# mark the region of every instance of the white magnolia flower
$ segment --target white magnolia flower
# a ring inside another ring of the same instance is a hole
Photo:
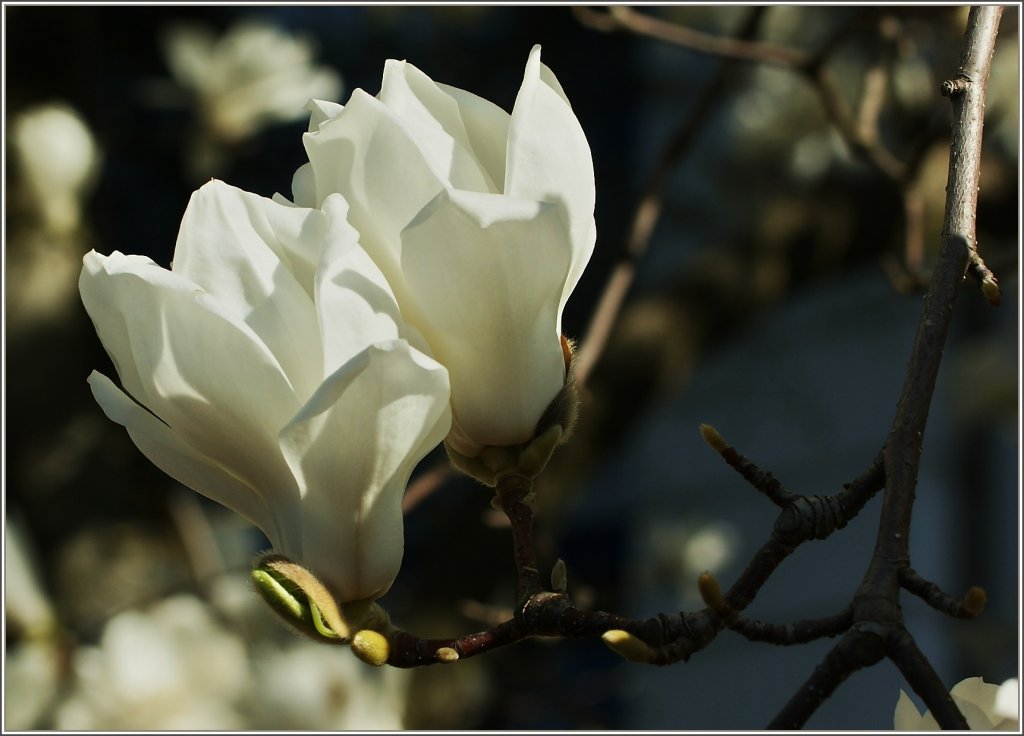
[[[245,726],[236,706],[250,686],[251,663],[241,639],[226,631],[197,597],[184,594],[165,599],[147,611],[127,610],[108,621],[98,645],[76,649],[73,661],[73,689],[56,710],[56,728],[64,730],[236,730]]]
[[[413,466],[446,435],[450,424],[448,377],[443,367],[408,343],[422,340],[404,325],[385,279],[359,246],[341,197],[328,198],[321,211],[289,206],[213,181],[194,194],[183,219],[170,272],[140,256],[87,254],[80,282],[82,299],[119,374],[124,390],[96,371],[89,378],[93,393],[108,417],[125,426],[139,449],[170,476],[248,518],[267,535],[276,552],[309,569],[341,603],[378,598],[388,590],[399,569],[403,550],[401,498]]]
[[[1018,705],[1018,681],[1015,677],[999,685],[986,683],[979,676],[963,680],[953,687],[950,693],[954,701],[964,716],[971,730],[992,731],[1020,731]],[[921,714],[906,693],[901,690],[894,717],[894,729],[904,731],[941,730],[929,710]]]
[[[311,162],[297,172],[293,186],[297,203],[316,207],[333,193],[342,193],[351,206],[349,218],[360,233],[360,241],[390,282],[405,317],[423,333],[436,357],[451,375],[453,422],[449,443],[463,455],[476,456],[484,446],[515,446],[533,438],[540,418],[567,381],[568,350],[561,338],[562,310],[589,260],[595,240],[593,163],[585,135],[552,71],[540,61],[540,46],[533,48],[511,116],[493,104],[464,90],[436,83],[411,64],[393,60],[386,62],[381,90],[377,98],[357,89],[346,105],[314,101],[305,146]]]
[[[172,73],[180,85],[196,94],[202,121],[213,137],[228,143],[239,141],[269,123],[291,121],[302,117],[304,105],[312,97],[336,98],[341,92],[340,76],[328,67],[314,65],[312,43],[305,38],[293,36],[271,24],[257,19],[246,19],[237,23],[218,39],[210,28],[182,25],[170,28],[164,38],[165,55]]]
[[[24,191],[22,195],[28,207],[36,210],[46,231],[59,234],[71,232],[79,227],[81,219],[81,201],[95,181],[99,166],[100,154],[95,140],[87,125],[76,111],[61,102],[42,105],[23,111],[13,119],[10,129],[10,140]]]

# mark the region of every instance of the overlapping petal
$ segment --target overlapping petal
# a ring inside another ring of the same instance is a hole
[[[435,170],[395,115],[380,101],[357,89],[341,114],[321,124],[316,132],[303,135],[313,172],[318,205],[331,193],[340,193],[349,203],[351,221],[360,234],[360,241],[392,283],[397,296],[402,286],[393,278],[400,260],[398,250],[401,231],[431,199],[447,186],[444,173]]]
[[[81,297],[122,380],[123,391],[99,373],[90,378],[95,397],[110,418],[124,425],[142,452],[172,477],[249,518],[267,534],[276,551],[305,566],[331,586],[341,602],[376,598],[389,588],[402,558],[401,495],[414,465],[447,434],[450,424],[448,371],[414,347],[426,345],[417,331],[406,325],[387,280],[358,243],[358,232],[346,221],[347,204],[338,194],[327,198],[322,210],[312,210],[259,197],[213,181],[195,194],[183,220],[172,271],[139,256],[87,254],[80,280]]]
[[[401,498],[415,463],[442,440],[450,426],[447,373],[444,368],[401,340],[370,346],[327,379],[294,420],[281,431],[280,443],[303,492],[301,525],[302,559],[345,560],[347,564],[325,569],[320,574],[342,600],[352,601],[379,597],[385,593],[398,572],[403,552],[403,531],[401,523]]]
[[[592,158],[584,132],[554,74],[540,60],[540,46],[535,46],[531,52],[522,84],[513,111],[508,136],[508,147],[504,194],[558,203],[564,209],[573,246],[573,264],[561,302],[562,308],[590,259],[596,238],[596,231],[593,216],[596,196]]]
[[[104,375],[94,371],[88,378],[94,397],[108,418],[126,428],[133,441],[148,459],[167,474],[210,499],[235,511],[263,530],[274,544],[283,544],[283,534],[274,512],[258,490],[241,480],[216,461],[185,442],[174,430],[133,400]]]
[[[313,299],[313,274],[327,230],[326,218],[319,211],[283,207],[266,198],[235,188],[214,180],[194,193],[181,223],[172,269],[214,297],[221,308],[252,328],[280,364],[299,398],[310,395],[322,377],[317,320]]]
[[[402,267],[409,294],[417,311],[414,316],[437,357],[451,372],[453,410],[463,430],[480,444],[509,445],[529,440],[541,415],[566,380],[559,334],[555,327],[559,299],[572,259],[560,212],[554,205],[495,195],[450,190],[440,194],[402,234]]]
[[[530,439],[539,419],[566,381],[565,366],[560,340],[562,310],[590,257],[594,243],[594,172],[588,143],[559,83],[540,59],[540,47],[532,49],[512,115],[473,94],[435,82],[408,62],[387,61],[379,99],[357,90],[345,106],[313,103],[309,133],[303,137],[311,163],[293,181],[296,200],[323,203],[331,193],[341,193],[350,204],[349,216],[363,246],[386,277],[405,318],[424,335],[433,353],[450,371],[455,422],[476,445],[521,443]]]

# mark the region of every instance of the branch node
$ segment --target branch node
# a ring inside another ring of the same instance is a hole
[[[952,79],[943,81],[940,86],[941,95],[947,97],[952,97],[960,95],[966,92],[970,87],[972,83],[967,77],[959,76]]]

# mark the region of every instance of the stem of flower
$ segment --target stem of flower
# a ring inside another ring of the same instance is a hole
[[[496,485],[496,492],[499,506],[509,519],[512,531],[513,551],[517,574],[517,606],[520,610],[534,595],[543,589],[539,571],[533,537],[533,512],[529,499],[532,489],[532,480],[517,474],[510,474],[501,478]]]

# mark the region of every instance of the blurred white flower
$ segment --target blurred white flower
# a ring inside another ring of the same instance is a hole
[[[5,521],[4,546],[4,600],[6,631],[6,643],[4,674],[5,727],[16,730],[33,728],[56,697],[60,678],[60,657],[57,624],[51,603],[40,582],[26,533],[19,523],[9,517]]]
[[[971,730],[992,731],[1020,731],[1018,707],[1019,703],[1018,680],[1014,677],[1000,685],[986,683],[979,676],[963,680],[953,687],[950,693],[954,701],[963,714]],[[901,689],[894,716],[894,729],[904,731],[924,731],[941,730],[930,711],[919,712],[907,694]]]
[[[333,193],[340,193],[350,202],[350,220],[360,233],[360,242],[386,276],[407,319],[420,330],[451,377],[453,421],[448,443],[461,454],[474,457],[486,446],[515,446],[533,439],[543,415],[567,382],[568,349],[561,337],[562,311],[591,256],[595,240],[595,180],[590,149],[582,128],[553,72],[541,62],[539,45],[531,51],[512,115],[472,93],[435,82],[406,61],[388,60],[385,65],[381,92],[376,98],[358,89],[345,106],[314,101],[306,147],[310,162],[298,171],[292,186],[297,204],[318,206]]]
[[[636,536],[640,541],[636,566],[646,585],[674,589],[679,607],[690,607],[702,605],[696,581],[705,570],[720,576],[733,559],[741,545],[741,537],[735,526],[724,520],[711,520],[694,517],[679,519],[653,515],[642,520],[642,531]]]
[[[38,215],[45,230],[50,233],[61,234],[76,230],[80,226],[82,201],[95,181],[100,159],[99,149],[88,127],[80,115],[68,105],[57,102],[26,109],[14,117],[9,128],[9,138],[18,172],[22,203]]]
[[[251,722],[264,729],[285,730],[400,730],[404,729],[403,716],[411,671],[392,667],[368,668],[354,657],[344,656],[335,648],[300,639],[283,649],[265,650],[256,658],[253,676],[255,681],[248,694],[247,706]]]
[[[211,29],[192,25],[181,25],[170,27],[164,37],[164,51],[171,72],[181,86],[195,94],[200,117],[207,133],[216,140],[230,144],[246,138],[268,124],[296,120],[304,116],[304,105],[312,98],[337,99],[342,91],[341,77],[333,69],[313,63],[313,43],[305,37],[293,35],[263,20],[247,19],[237,22],[219,40]]]
[[[80,281],[82,300],[119,374],[124,390],[96,371],[89,378],[95,398],[109,418],[125,426],[139,449],[156,465],[182,483],[246,517],[267,535],[275,551],[313,572],[340,603],[377,599],[389,589],[400,567],[403,551],[402,495],[415,464],[444,438],[450,425],[448,374],[443,367],[409,343],[423,340],[405,324],[385,279],[359,246],[342,197],[329,197],[320,211],[286,205],[213,181],[195,193],[183,218],[171,271],[139,256],[87,254]]]
[[[239,729],[244,725],[236,704],[250,683],[248,656],[241,641],[223,629],[212,617],[206,606],[196,597],[183,594],[163,600],[146,612],[128,610],[108,621],[98,645],[78,649],[74,661],[74,690],[56,711],[56,728],[63,730],[124,730]]]
[[[25,530],[14,518],[8,516],[5,520],[4,545],[4,604],[6,620],[9,631],[16,629],[26,638],[48,635],[57,624],[48,595],[44,592]]]

